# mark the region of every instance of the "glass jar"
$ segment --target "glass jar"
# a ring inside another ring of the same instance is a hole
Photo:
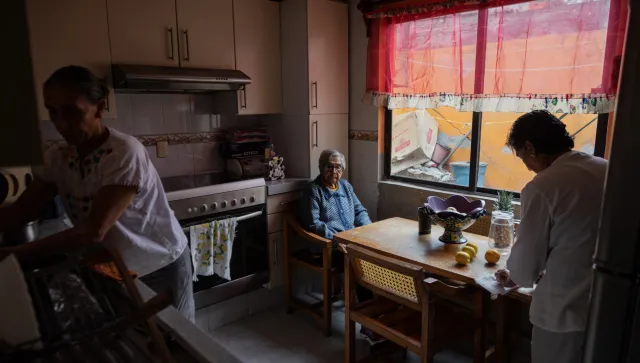
[[[494,211],[491,216],[491,224],[488,237],[488,241],[490,248],[504,251],[508,250],[514,241],[515,231],[514,224],[518,224],[520,222],[514,220],[514,214],[510,212],[500,211]]]

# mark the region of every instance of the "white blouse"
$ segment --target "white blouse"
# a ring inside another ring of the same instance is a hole
[[[586,329],[592,274],[593,257],[595,250],[607,165],[607,161],[581,152],[571,151],[561,156],[548,168],[534,177],[521,192],[522,221],[517,230],[517,237],[507,263],[511,278],[519,286],[532,287],[541,273],[545,273],[534,291],[529,318],[533,325],[552,332],[565,332],[582,331]]]
[[[122,256],[128,268],[143,276],[159,269],[175,261],[185,249],[188,240],[168,204],[160,178],[144,147],[137,139],[109,127],[110,137],[97,149],[80,161],[75,147],[67,145],[54,146],[45,153],[44,171],[38,176],[46,182],[56,185],[67,215],[74,224],[81,222],[89,216],[94,196],[102,187],[116,185],[133,186],[137,188],[137,193],[132,203],[128,206],[114,225],[105,236],[104,243],[116,247]]]

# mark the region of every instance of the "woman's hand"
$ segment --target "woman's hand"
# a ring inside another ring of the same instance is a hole
[[[509,270],[507,269],[500,269],[495,273],[495,277],[498,283],[505,287],[515,287],[516,285],[510,278]]]

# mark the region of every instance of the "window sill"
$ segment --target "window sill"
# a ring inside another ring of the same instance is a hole
[[[493,211],[493,202],[497,201],[497,198],[490,195],[481,193],[473,193],[454,189],[442,188],[411,183],[390,179],[379,180],[378,186],[379,192],[378,208],[379,218],[387,218],[395,216],[405,217],[410,214],[411,219],[416,219],[416,214],[415,210],[425,202],[428,196],[436,196],[445,199],[453,195],[461,195],[471,200],[484,200],[486,209],[489,214]],[[515,216],[520,217],[520,200],[513,202]],[[394,211],[399,211],[397,215]]]

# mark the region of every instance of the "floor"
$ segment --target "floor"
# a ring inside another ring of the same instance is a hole
[[[268,363],[272,362],[283,363],[303,362],[307,363],[326,362],[344,362],[344,312],[343,307],[336,305],[332,315],[334,333],[327,339],[313,320],[304,313],[285,314],[284,306],[279,306],[259,313],[218,328],[209,333],[213,339],[225,347],[242,362],[253,363]],[[471,363],[471,359],[449,351],[438,353],[435,359],[436,363]],[[356,346],[359,358],[368,354],[369,346],[367,341],[357,336]],[[410,363],[419,362],[418,357],[410,353],[404,362]],[[398,355],[392,359],[401,363],[402,358]]]

